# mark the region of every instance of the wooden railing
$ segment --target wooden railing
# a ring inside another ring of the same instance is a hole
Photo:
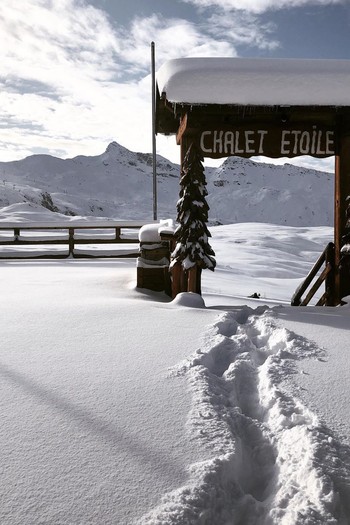
[[[76,220],[65,223],[42,223],[36,222],[20,223],[0,222],[0,259],[30,259],[34,258],[99,257],[136,257],[140,254],[138,246],[127,248],[127,244],[139,245],[138,231],[143,225],[153,221],[95,221]],[[117,247],[115,245],[124,245],[124,247],[118,246],[119,250],[112,249]],[[85,244],[85,250],[81,249]],[[86,249],[89,244],[90,248]]]
[[[334,270],[335,266],[334,259],[334,243],[330,242],[304,280],[297,289],[292,298],[291,305],[294,306],[306,306],[314,296],[322,284],[325,281],[325,291],[316,304],[316,306],[334,306]],[[323,265],[326,265],[315,281],[314,280],[321,269]],[[310,286],[311,286],[304,299],[302,297]]]

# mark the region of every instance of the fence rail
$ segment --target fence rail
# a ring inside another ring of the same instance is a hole
[[[0,259],[62,258],[71,257],[77,258],[88,257],[136,257],[139,253],[138,247],[127,247],[128,244],[135,245],[139,243],[138,236],[138,231],[147,222],[133,221],[108,221],[104,222],[78,221],[72,221],[68,223],[39,223],[35,222],[27,223],[0,223]],[[121,249],[112,251],[116,246]],[[149,223],[154,221],[146,221]]]
[[[325,291],[316,304],[316,306],[333,306],[335,289],[334,282],[334,270],[335,266],[334,257],[334,243],[330,242],[320,256],[304,280],[297,289],[292,298],[291,305],[294,306],[304,306],[308,305],[310,301],[323,283],[325,281]],[[315,281],[314,280],[321,269],[323,265],[326,265]],[[310,286],[311,286],[304,299],[302,297]]]

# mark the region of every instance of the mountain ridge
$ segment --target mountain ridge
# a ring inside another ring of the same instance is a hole
[[[0,163],[0,220],[10,220],[11,214],[23,212],[44,213],[47,221],[47,212],[57,215],[103,217],[119,219],[147,220],[153,218],[153,174],[151,154],[130,151],[116,142],[111,142],[103,153],[93,156],[78,156],[66,159],[40,154],[33,155],[21,160]],[[333,221],[333,174],[300,167],[291,164],[277,165],[264,163],[238,157],[229,157],[217,168],[205,167],[207,183],[210,224],[225,224],[241,222],[264,222],[297,226],[330,226]],[[157,154],[157,177],[158,213],[160,218],[176,218],[176,203],[178,199],[180,166]]]

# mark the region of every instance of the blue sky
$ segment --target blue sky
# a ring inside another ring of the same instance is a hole
[[[348,0],[20,0],[0,0],[0,55],[2,67],[0,77],[0,161],[19,159],[34,153],[47,153],[65,158],[81,154],[90,155],[101,153],[111,141],[115,140],[131,150],[151,152],[151,118],[150,41],[156,41],[156,62],[157,68],[169,58],[192,56],[209,56],[331,58],[350,59],[350,4]],[[157,141],[158,153],[178,162],[179,154],[174,138],[159,137]]]

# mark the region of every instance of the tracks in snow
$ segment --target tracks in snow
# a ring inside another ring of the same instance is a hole
[[[176,369],[176,374],[187,374],[193,398],[193,406],[189,419],[190,435],[203,449],[206,460],[190,467],[190,484],[167,495],[162,505],[143,520],[144,524],[213,525],[341,525],[346,523],[336,485],[340,462],[331,434],[320,423],[315,415],[302,405],[298,399],[286,394],[280,387],[281,380],[295,371],[296,360],[320,354],[320,350],[307,340],[276,326],[272,311],[263,306],[255,310],[245,307],[232,312],[225,312],[206,334],[204,346]]]

